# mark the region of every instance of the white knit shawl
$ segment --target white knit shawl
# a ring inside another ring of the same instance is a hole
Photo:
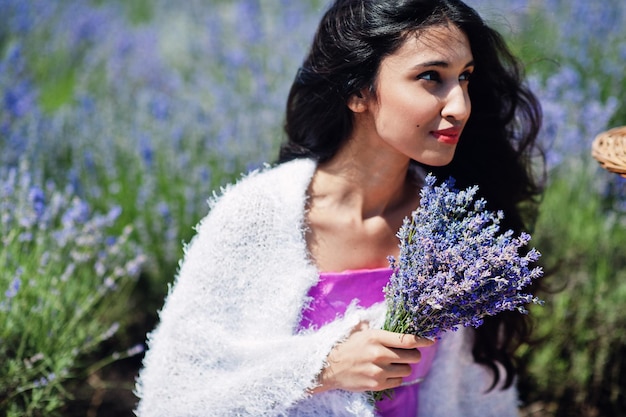
[[[148,337],[148,348],[136,387],[139,402],[136,413],[139,417],[281,416],[375,416],[374,411],[364,394],[336,390],[314,395],[308,394],[332,347],[346,337],[357,323],[364,320],[380,326],[385,307],[380,303],[368,309],[352,308],[342,317],[316,331],[296,333],[302,310],[307,303],[306,291],[317,282],[319,272],[310,260],[304,238],[306,192],[316,167],[315,161],[301,159],[250,174],[210,201],[210,213],[198,224],[196,237],[188,244],[175,282],[160,313],[160,323]],[[515,389],[486,391],[492,379],[489,371],[473,362],[470,351],[472,332],[460,331],[445,336],[441,341],[430,375],[420,387],[420,416],[440,417],[477,416],[517,417]]]

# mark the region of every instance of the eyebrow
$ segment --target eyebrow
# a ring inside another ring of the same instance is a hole
[[[440,67],[447,68],[451,65],[446,61],[426,61],[428,62],[420,63],[414,66],[414,68],[433,67]],[[474,60],[470,60],[464,67],[465,68],[475,66],[475,64]]]

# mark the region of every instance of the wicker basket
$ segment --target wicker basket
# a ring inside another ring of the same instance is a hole
[[[621,175],[622,177],[626,177],[626,126],[614,128],[599,134],[594,140],[592,144],[592,156],[599,162],[601,166],[607,170]]]

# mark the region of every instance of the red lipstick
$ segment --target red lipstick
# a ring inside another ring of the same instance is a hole
[[[457,127],[453,127],[445,129],[430,132],[439,142],[446,144],[455,145],[458,143],[461,132],[461,129]]]

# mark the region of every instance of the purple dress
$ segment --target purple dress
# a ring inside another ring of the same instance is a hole
[[[299,329],[318,328],[344,314],[347,308],[354,299],[358,299],[358,306],[367,307],[384,300],[384,294],[383,289],[388,282],[392,271],[388,268],[367,270],[350,270],[338,273],[321,273],[318,284],[310,289],[308,295],[313,299],[308,309],[304,310]],[[413,366],[413,373],[406,378],[402,386],[395,389],[392,400],[387,398],[377,402],[376,407],[378,414],[382,417],[413,417],[417,416],[419,383],[423,380],[427,374],[435,354],[437,344],[424,348],[419,348],[423,358],[419,363]]]

